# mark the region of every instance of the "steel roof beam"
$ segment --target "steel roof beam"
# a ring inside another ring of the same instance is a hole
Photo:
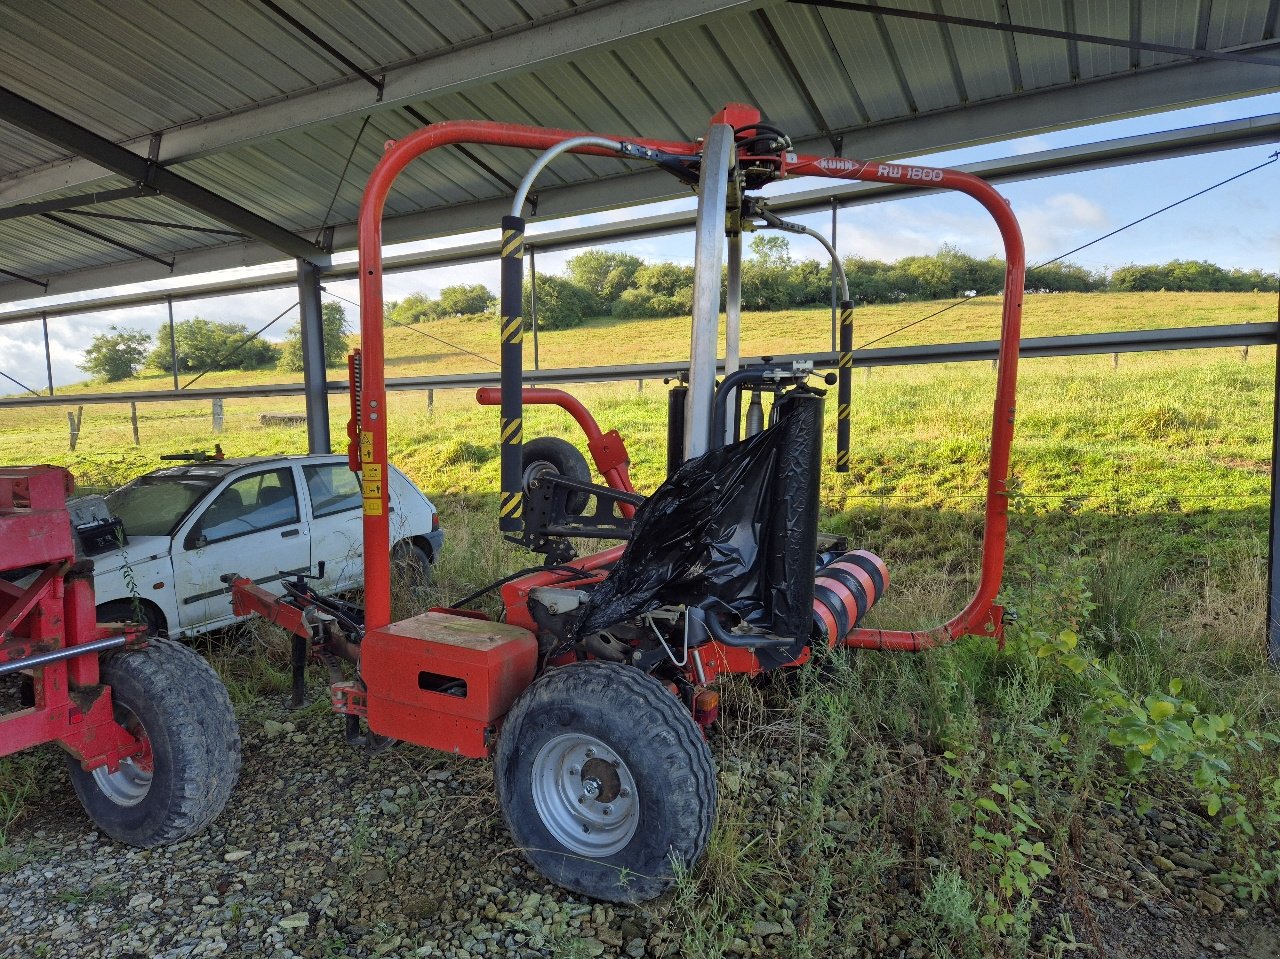
[[[137,185],[129,187],[104,191],[99,191],[46,201],[17,204],[12,206],[0,208],[0,221],[19,218],[44,213],[70,210],[80,207],[121,200],[156,195],[154,191]]]
[[[314,262],[326,262],[319,248],[267,219],[240,206],[152,160],[134,153],[87,129],[76,124],[0,85],[0,118],[33,135],[96,163],[137,183],[142,184],[207,215],[292,257]]]
[[[464,44],[384,73],[381,94],[358,75],[322,89],[272,101],[214,119],[202,120],[165,131],[157,156],[159,163],[172,165],[321,124],[333,124],[345,118],[408,105],[462,89],[502,80],[574,56],[663,30],[696,24],[728,11],[753,9],[764,5],[766,0],[660,0],[614,0],[574,9],[498,33],[491,38]],[[0,203],[17,202],[93,181],[104,175],[101,166],[86,158],[58,162],[0,182]],[[151,148],[149,135],[124,142],[127,151],[144,154]]]

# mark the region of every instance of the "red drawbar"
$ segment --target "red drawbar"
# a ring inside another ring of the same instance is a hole
[[[367,633],[361,646],[361,675],[367,687],[367,722],[375,734],[478,759],[488,755],[499,720],[508,712],[516,697],[533,681],[539,651],[533,633],[519,627],[430,611]]]

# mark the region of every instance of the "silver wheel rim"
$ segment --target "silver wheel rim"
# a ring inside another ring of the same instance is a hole
[[[91,770],[96,786],[103,796],[115,804],[124,807],[136,806],[144,800],[149,792],[154,772],[129,757],[120,761],[118,772],[109,772],[105,765]],[[137,735],[145,736],[145,731],[135,714],[122,704],[116,703],[115,710],[117,722]]]
[[[532,763],[532,798],[542,823],[555,840],[572,852],[594,858],[610,856],[625,848],[635,834],[639,823],[640,805],[634,778],[620,756],[600,739],[581,733],[566,733],[555,737],[540,748]]]

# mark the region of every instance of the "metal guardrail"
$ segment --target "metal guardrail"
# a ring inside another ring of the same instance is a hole
[[[1028,358],[1109,354],[1113,353],[1276,345],[1280,334],[1280,323],[1268,322],[1025,338],[1021,344],[1021,357]],[[0,398],[0,408],[273,397],[304,395],[303,382],[172,390],[143,390]],[[996,360],[998,356],[998,340],[865,349],[854,352],[854,366],[866,368]],[[632,381],[670,378],[688,371],[688,361],[676,360],[641,364],[526,370],[523,378],[528,385]],[[388,390],[467,389],[499,385],[499,371],[495,370],[467,373],[389,378],[386,382]],[[772,356],[772,361],[812,361],[817,369],[835,369],[837,356],[833,351]],[[347,393],[347,380],[326,382],[327,393]],[[743,357],[742,363],[757,362],[763,358]]]

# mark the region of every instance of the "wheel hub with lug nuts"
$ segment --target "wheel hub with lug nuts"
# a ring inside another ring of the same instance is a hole
[[[544,826],[558,842],[575,853],[596,858],[610,856],[625,848],[634,836],[639,824],[639,805],[635,782],[625,762],[607,744],[587,734],[574,732],[557,735],[542,746],[532,762],[532,799]]]

